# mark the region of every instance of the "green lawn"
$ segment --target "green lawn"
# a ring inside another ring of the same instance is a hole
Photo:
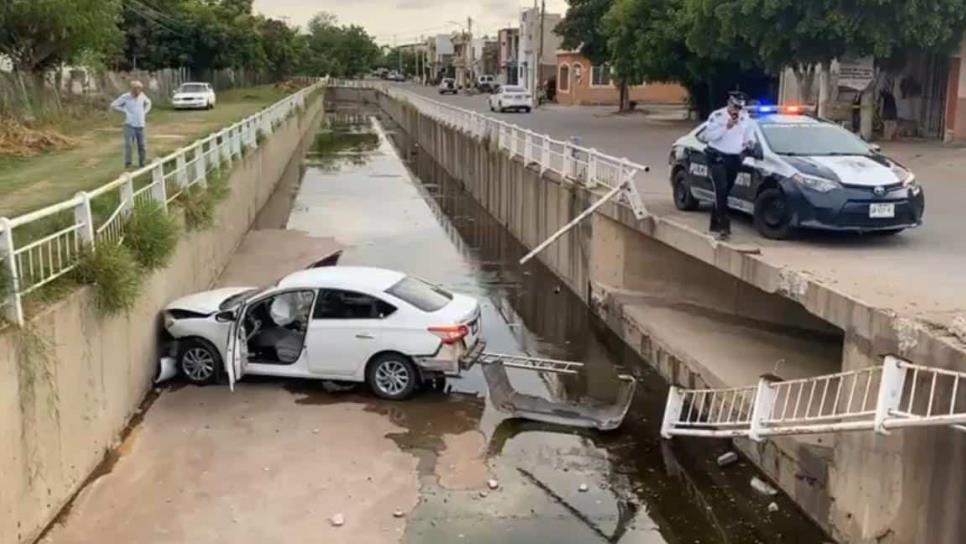
[[[82,190],[89,190],[114,179],[123,172],[121,126],[124,118],[119,115],[98,114],[83,122],[64,128],[65,133],[76,140],[77,144],[71,148],[28,158],[0,157],[0,216],[14,217],[70,197]],[[166,155],[176,149],[259,110],[283,98],[286,93],[271,86],[261,86],[218,93],[218,107],[209,111],[176,111],[157,107],[149,114],[146,135],[149,160]]]

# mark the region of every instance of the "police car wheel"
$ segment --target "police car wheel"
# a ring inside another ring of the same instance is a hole
[[[674,202],[677,209],[684,211],[691,211],[695,210],[699,207],[699,203],[692,194],[690,185],[687,179],[687,172],[683,169],[678,169],[674,174],[672,181],[672,186]]]
[[[770,239],[784,239],[789,237],[793,230],[791,223],[792,214],[785,195],[780,189],[770,188],[761,192],[755,202],[754,213],[754,224],[759,233]]]

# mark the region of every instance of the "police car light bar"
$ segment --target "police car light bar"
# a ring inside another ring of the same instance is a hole
[[[804,114],[809,109],[805,106],[795,105],[784,106],[766,105],[759,105],[754,108],[754,112],[758,114],[774,114],[779,113],[793,115]]]

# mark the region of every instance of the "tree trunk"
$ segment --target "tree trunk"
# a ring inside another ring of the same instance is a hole
[[[619,93],[620,99],[619,108],[619,112],[623,113],[631,111],[629,91],[629,85],[625,80],[621,80],[619,86]]]
[[[797,66],[793,69],[798,85],[798,101],[805,104],[812,102],[813,96],[815,69],[813,64],[808,66]]]

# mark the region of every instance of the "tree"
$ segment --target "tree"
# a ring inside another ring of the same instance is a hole
[[[371,36],[367,34],[363,28],[355,25],[341,27],[334,16],[325,12],[321,12],[312,18],[308,25],[307,43],[309,54],[305,64],[306,73],[321,76],[328,75],[334,77],[356,77],[372,69],[380,60],[382,52]]]
[[[74,60],[84,54],[106,54],[111,52],[119,45],[121,36],[118,26],[121,7],[120,0],[3,0],[0,10],[0,53],[9,57],[17,71],[39,73],[50,67]]]

